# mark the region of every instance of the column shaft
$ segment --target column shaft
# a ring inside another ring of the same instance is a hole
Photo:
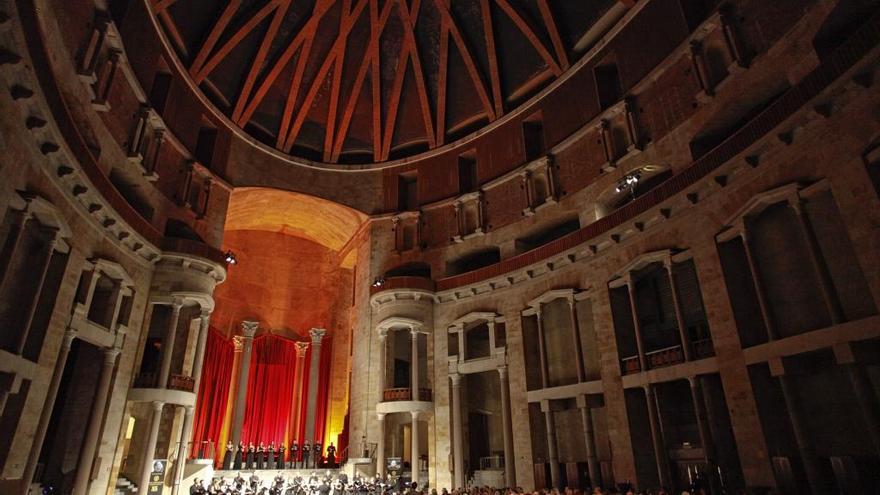
[[[246,402],[247,390],[253,339],[258,327],[258,323],[246,321],[242,323],[242,340],[243,350],[239,368],[238,388],[237,393],[235,398],[233,419],[231,427],[232,435],[232,442],[236,447],[241,441],[241,436],[244,419]]]
[[[33,297],[26,311],[26,319],[20,331],[17,346],[17,354],[21,355],[23,353],[39,301],[40,297],[51,262],[52,256],[56,247],[58,230],[55,230],[52,238],[47,243],[45,247],[46,249],[42,254],[43,256],[37,277],[37,286]]]
[[[312,350],[310,360],[310,364],[309,385],[307,403],[305,440],[310,444],[314,446],[315,438],[316,409],[318,390],[317,391],[320,367],[321,342],[326,330],[313,328],[310,332],[312,339]],[[318,455],[313,452],[313,456]],[[316,464],[318,459],[315,459]]]
[[[834,288],[830,273],[821,254],[821,248],[811,224],[801,203],[792,203],[790,204],[794,210],[810,257],[812,267],[817,278],[822,291],[823,299],[829,312],[829,315],[833,324],[837,324],[845,321],[841,303]]]
[[[659,415],[654,388],[654,385],[650,384],[644,387],[646,398],[648,414],[653,446],[660,485],[668,488],[670,480],[668,469],[667,454],[664,439],[659,424]]]
[[[419,393],[419,340],[418,338],[419,334],[415,330],[411,330],[411,385],[411,400],[416,401],[420,400]]]
[[[118,348],[109,348],[104,351],[105,357],[95,396],[89,421],[84,438],[78,463],[73,494],[78,495],[83,495],[87,493],[99,438],[104,418],[104,414],[117,358],[120,352]]]
[[[548,388],[549,384],[549,372],[547,360],[545,339],[542,318],[542,313],[539,309],[536,313],[537,328],[538,332],[539,353],[541,372],[541,378],[542,388]]]
[[[775,326],[763,286],[758,268],[754,258],[748,237],[745,231],[744,225],[740,234],[743,244],[748,266],[751,273],[755,292],[768,336],[768,340],[772,341],[778,338]]]
[[[461,413],[461,396],[460,375],[451,375],[452,383],[452,400],[453,430],[453,447],[454,489],[465,488],[465,479],[463,449],[462,414]]]
[[[596,487],[601,485],[601,477],[598,460],[596,452],[594,430],[592,420],[592,411],[590,407],[584,403],[583,407],[580,407],[581,418],[584,435],[589,476],[591,486]],[[586,402],[586,397],[583,401]]]
[[[141,477],[138,485],[139,493],[147,493],[147,489],[149,482],[152,469],[153,458],[158,437],[164,403],[155,400],[152,404],[152,412],[150,422],[150,428],[146,444],[143,451],[143,456],[141,468]]]
[[[666,263],[665,268],[670,286],[678,329],[682,350],[682,356],[685,361],[689,361],[692,359],[691,352],[692,352],[690,340],[685,323],[680,298],[673,274],[671,261],[670,263]]]
[[[716,454],[714,441],[710,429],[706,407],[706,403],[700,377],[696,376],[689,379],[691,390],[691,394],[701,442],[704,454],[704,458],[708,472],[708,478],[714,493],[720,493],[720,486],[718,482]]]
[[[516,486],[514,465],[515,467],[515,463],[513,449],[513,437],[509,393],[509,381],[506,367],[501,367],[499,371],[501,395],[501,405],[503,436],[504,452],[504,469],[505,483],[506,487],[511,488]]]
[[[647,363],[646,352],[642,339],[640,322],[638,316],[635,298],[635,283],[629,275],[626,282],[627,286],[634,331],[640,368],[642,372],[647,371]]]
[[[200,385],[201,381],[208,334],[209,332],[210,313],[203,313],[200,317],[200,323],[199,332],[195,356],[192,376],[194,380],[194,393],[198,394],[200,390]]]
[[[30,219],[30,213],[24,210],[14,210],[9,213],[16,216],[12,223],[10,231],[7,237],[7,243],[10,247],[8,253],[4,253],[4,257],[0,261],[0,287],[5,282],[17,254],[27,224]]]
[[[548,454],[550,466],[552,488],[561,488],[561,480],[559,467],[558,452],[556,433],[556,425],[553,411],[548,406],[544,412],[548,449]]]
[[[182,426],[177,458],[174,474],[172,490],[172,495],[176,495],[179,493],[180,485],[184,476],[186,462],[188,455],[188,445],[192,434],[193,418],[193,407],[186,405],[185,409],[183,426]]]
[[[573,298],[568,301],[570,312],[570,322],[572,333],[575,355],[575,360],[578,382],[586,382],[585,369],[583,361],[583,356],[581,340],[577,315],[576,302]]]
[[[180,313],[183,304],[177,300],[172,303],[172,312],[163,342],[162,347],[162,358],[159,376],[157,386],[159,388],[167,388],[170,374],[171,363],[176,336]]]
[[[386,475],[385,439],[385,429],[384,414],[379,414],[378,419],[377,457],[377,463],[376,470],[379,475],[384,479]]]
[[[781,388],[788,412],[790,421],[809,485],[812,493],[822,493],[825,486],[809,436],[804,422],[799,399],[790,375],[783,374],[778,377]]]
[[[387,334],[383,331],[379,336],[379,348],[378,363],[379,367],[378,378],[378,402],[384,402],[384,395],[386,376],[387,368],[386,370]]]
[[[411,481],[415,483],[419,483],[419,472],[420,470],[419,465],[420,463],[419,458],[420,454],[419,435],[419,412],[412,412],[411,433]]]
[[[27,495],[29,486],[32,483],[54,407],[60,385],[73,340],[76,335],[75,331],[68,329],[65,333],[56,361],[51,380],[48,388],[39,420],[22,478],[22,488],[21,495]]]

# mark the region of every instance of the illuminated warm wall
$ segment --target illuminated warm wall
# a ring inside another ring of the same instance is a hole
[[[333,312],[340,295],[341,279],[350,278],[350,270],[340,268],[336,253],[324,246],[313,241],[276,232],[245,230],[226,231],[223,247],[236,253],[238,264],[230,267],[227,281],[215,292],[216,310],[211,321],[227,335],[231,328],[236,333],[241,321],[247,319],[259,320],[261,328],[295,333],[308,340],[308,330],[313,327],[323,327],[332,333],[331,325],[336,317]]]

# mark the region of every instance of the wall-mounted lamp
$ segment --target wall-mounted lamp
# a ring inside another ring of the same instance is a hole
[[[233,265],[237,264],[237,259],[235,254],[230,250],[224,253],[224,258],[225,262],[229,265]]]
[[[380,287],[385,284],[385,279],[381,277],[377,277],[372,284],[372,288],[376,288]]]

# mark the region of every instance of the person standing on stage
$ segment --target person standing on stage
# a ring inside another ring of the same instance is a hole
[[[222,470],[230,470],[232,463],[232,459],[234,455],[234,446],[231,440],[227,442],[222,464]]]
[[[294,440],[291,445],[290,450],[291,464],[293,469],[296,469],[297,467],[299,448],[298,444],[296,440]]]
[[[242,462],[244,455],[244,448],[243,443],[239,442],[235,454],[233,465],[233,469],[240,470],[242,466]]]
[[[257,448],[256,459],[256,469],[262,470],[266,468],[265,461],[265,454],[266,448],[262,441]]]
[[[336,449],[332,441],[327,448],[327,453],[326,457],[329,467],[335,467],[336,461]]]
[[[267,451],[266,468],[269,469],[275,469],[275,448],[274,441],[271,441]]]
[[[318,468],[321,462],[322,448],[322,444],[316,441],[314,445],[314,468]]]
[[[249,443],[247,455],[246,460],[246,470],[250,470],[254,469],[254,465],[255,455],[256,450],[253,442]]]
[[[285,446],[283,442],[282,442],[279,447],[276,464],[278,469],[287,469],[286,459],[285,454]]]
[[[309,468],[309,459],[311,452],[311,445],[307,440],[302,447],[302,468],[307,469]]]

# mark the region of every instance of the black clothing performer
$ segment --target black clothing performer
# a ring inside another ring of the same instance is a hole
[[[308,441],[303,444],[302,449],[302,467],[305,469],[310,468],[309,459],[311,452],[311,446]]]
[[[321,460],[322,449],[322,445],[319,441],[314,444],[314,468],[318,468],[320,464]]]
[[[297,441],[293,441],[291,445],[290,450],[291,464],[293,469],[297,469],[299,447]]]
[[[246,460],[246,469],[249,470],[254,469],[255,448],[253,444],[251,443],[248,448]]]
[[[244,448],[242,443],[239,443],[235,452],[234,460],[233,465],[233,469],[237,470],[241,470],[242,464],[243,452]]]

